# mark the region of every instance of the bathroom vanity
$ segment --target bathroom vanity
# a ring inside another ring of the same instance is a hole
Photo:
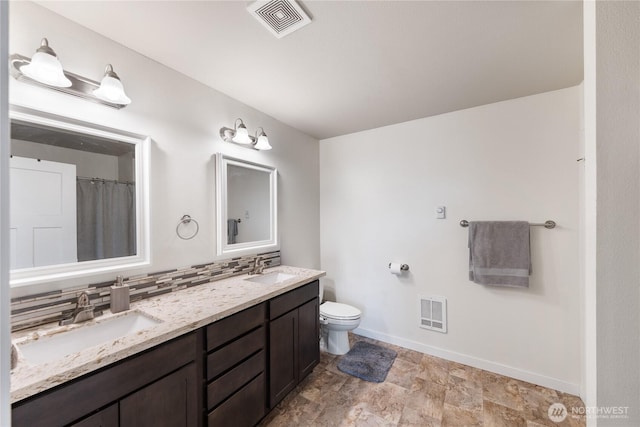
[[[131,357],[96,372],[81,377],[48,391],[40,393],[22,402],[14,403],[12,413],[12,426],[51,426],[62,425],[85,426],[170,425],[198,425],[198,381],[197,344],[201,334],[195,332],[152,349],[140,355]]]
[[[234,426],[252,426],[258,422],[319,363],[318,296],[320,271],[281,266],[273,269],[278,271],[280,282],[270,283],[250,281],[248,275],[236,276],[133,304],[131,308],[160,320],[158,324],[117,340],[35,366],[21,359],[12,374],[13,426],[47,425],[100,426],[202,426],[228,425],[231,419]]]

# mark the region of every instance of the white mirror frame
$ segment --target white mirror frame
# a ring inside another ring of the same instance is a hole
[[[217,256],[220,258],[231,256],[237,256],[260,252],[266,252],[280,249],[279,245],[277,211],[277,169],[272,167],[250,162],[225,155],[221,153],[216,153],[216,191],[217,233]],[[271,216],[269,239],[264,240],[232,244],[228,244],[227,235],[227,165],[232,165],[256,170],[269,173],[270,201],[270,206],[269,211]]]
[[[10,272],[10,287],[18,287],[62,280],[146,266],[150,264],[149,201],[149,148],[151,141],[149,136],[136,134],[53,114],[13,105],[10,108],[10,119],[13,120],[47,126],[77,133],[81,133],[135,145],[136,219],[136,244],[137,254],[133,256],[79,262],[12,270]]]

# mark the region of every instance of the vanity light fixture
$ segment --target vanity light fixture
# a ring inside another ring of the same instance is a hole
[[[259,135],[257,130],[256,133],[254,147],[255,149],[260,150],[270,150],[273,148],[272,147],[269,143],[267,136],[262,127],[259,127],[260,131]]]
[[[261,130],[256,132],[256,136],[249,135],[248,131],[242,119],[238,118],[234,123],[234,128],[222,127],[220,130],[220,137],[226,142],[231,142],[235,143],[258,150],[270,150],[273,148],[269,143],[267,136],[262,127],[258,128]]]
[[[41,45],[31,59],[30,63],[20,68],[20,71],[26,76],[43,84],[56,87],[69,87],[73,84],[64,74],[63,68],[57,57],[56,53],[49,46],[47,37],[41,40]]]
[[[98,89],[94,90],[93,93],[96,97],[102,100],[113,103],[127,105],[131,103],[131,99],[125,94],[123,85],[118,75],[114,71],[112,65],[108,64],[106,67],[104,76]]]
[[[242,119],[238,118],[234,123],[234,130],[232,138],[232,141],[241,144],[251,144],[252,142],[247,129],[242,120]],[[237,124],[239,120],[240,124]]]
[[[10,56],[10,71],[13,77],[20,81],[61,92],[118,109],[122,108],[130,103],[131,99],[126,96],[122,83],[110,64],[107,67],[103,77],[101,83],[72,73],[64,70],[57,58],[56,53],[49,46],[47,38],[43,38],[40,46],[31,59],[15,53]]]

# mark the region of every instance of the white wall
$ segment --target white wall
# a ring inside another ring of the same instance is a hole
[[[99,80],[107,63],[112,63],[133,102],[125,109],[117,110],[15,81],[10,81],[10,102],[25,106],[150,136],[154,139],[151,150],[151,266],[143,270],[149,272],[212,261],[215,256],[215,152],[223,152],[232,156],[276,167],[279,171],[279,220],[283,263],[312,268],[319,268],[319,182],[318,141],[260,112],[196,82],[133,51],[32,3],[12,1],[10,15],[10,52],[31,56],[38,46],[42,37],[46,36],[66,70],[94,79]],[[218,130],[224,126],[231,126],[238,117],[242,118],[251,132],[261,125],[268,134],[274,149],[265,153],[222,142]],[[178,238],[174,230],[183,214],[188,214],[200,222],[200,232],[196,238],[186,241]],[[114,275],[86,278],[64,283],[68,285],[113,279]],[[27,291],[42,290],[42,285]]]
[[[580,383],[580,324],[578,226],[578,162],[580,150],[580,87],[576,87],[465,110],[320,141],[321,265],[328,272],[324,285],[340,301],[363,309],[360,333],[576,394]],[[499,220],[520,219],[538,223],[551,218],[559,224],[555,230],[532,227],[532,253],[533,273],[529,289],[511,289],[481,286],[468,281],[467,229],[459,227],[459,220]],[[449,333],[443,334],[418,328],[418,295],[442,295],[448,299]],[[399,278],[388,273],[387,264],[392,261],[410,264],[409,275]],[[447,206],[447,220],[434,219],[437,205]]]
[[[628,419],[598,419],[598,425],[640,426],[640,25],[640,2],[596,2],[596,49],[597,185],[597,304],[596,308],[597,326],[597,406],[602,407],[629,407]]]

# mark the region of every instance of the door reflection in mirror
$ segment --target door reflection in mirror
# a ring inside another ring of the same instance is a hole
[[[78,260],[76,218],[76,165],[24,157],[12,156],[10,160],[10,248],[10,269],[27,268],[56,264],[76,262]]]

